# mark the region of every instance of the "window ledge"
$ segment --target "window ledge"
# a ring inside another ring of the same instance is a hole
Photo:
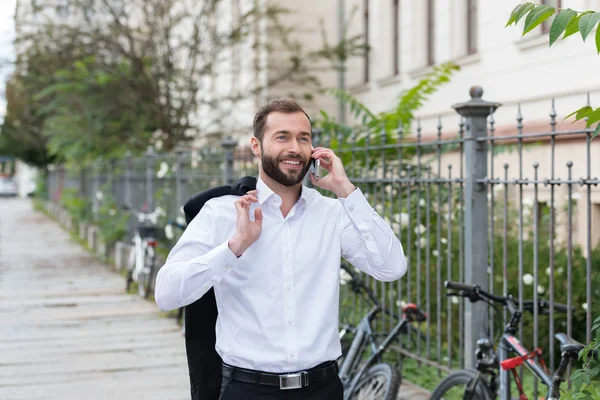
[[[409,70],[409,75],[411,79],[419,79],[423,77],[429,73],[433,72],[433,65],[430,65],[426,66],[422,66],[417,68],[410,71]]]
[[[476,53],[469,54],[461,56],[451,61],[461,67],[468,65],[477,63],[481,61],[481,58],[480,53],[476,52]]]
[[[397,75],[393,75],[378,79],[377,83],[379,87],[384,87],[392,85],[401,83],[402,79],[400,75],[399,74]]]
[[[520,51],[525,51],[545,45],[546,47],[549,46],[549,33],[544,33],[538,35],[527,38],[522,39],[515,42]]]
[[[370,90],[371,88],[371,82],[365,82],[363,83],[355,84],[348,87],[348,92],[349,92],[353,94],[358,94],[366,92]]]

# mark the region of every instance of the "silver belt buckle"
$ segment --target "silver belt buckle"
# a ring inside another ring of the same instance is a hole
[[[301,372],[292,374],[281,375],[279,376],[280,384],[280,390],[298,389],[308,385],[308,374],[305,370]]]

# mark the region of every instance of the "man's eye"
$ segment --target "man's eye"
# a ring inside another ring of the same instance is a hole
[[[286,136],[285,135],[281,135],[276,138],[279,140],[285,140],[286,138]]]
[[[301,138],[301,141],[305,143],[308,143],[309,141],[309,139],[305,137]]]

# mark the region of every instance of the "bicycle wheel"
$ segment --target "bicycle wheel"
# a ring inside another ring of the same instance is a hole
[[[144,252],[144,265],[141,272],[138,276],[138,292],[141,297],[146,298],[149,296],[152,277],[156,260],[155,251],[151,246],[147,246]]]
[[[400,378],[398,372],[389,364],[381,363],[375,365],[365,372],[352,392],[349,397],[350,400],[395,400],[400,386]]]
[[[465,391],[469,382],[476,376],[477,371],[469,369],[452,372],[439,383],[431,395],[430,400],[439,400],[443,399],[450,400],[467,400],[465,396]],[[492,395],[484,380],[480,379],[476,384],[472,399],[477,400],[492,400]]]

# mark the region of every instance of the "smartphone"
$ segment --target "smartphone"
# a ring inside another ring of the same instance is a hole
[[[317,180],[319,178],[318,169],[320,166],[320,159],[315,159],[313,158],[311,162],[311,171],[314,175]]]

